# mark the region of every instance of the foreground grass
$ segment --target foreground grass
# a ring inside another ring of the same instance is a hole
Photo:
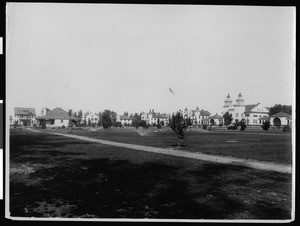
[[[36,133],[25,131],[12,131],[10,138],[10,208],[11,216],[37,217],[138,218],[173,219],[291,219],[291,175],[257,170],[244,167],[211,163],[165,155],[156,154],[80,141],[59,136]]]
[[[260,161],[288,164],[292,164],[292,140],[291,133],[277,134],[254,133],[232,132],[211,132],[201,133],[192,131],[190,132],[186,132],[186,140],[182,143],[183,147],[182,150],[194,152],[202,152],[202,153],[219,155],[230,156],[247,159],[252,159]],[[137,129],[127,129],[100,129],[96,131],[92,131],[88,129],[73,130],[74,134],[83,136],[127,143],[144,145],[165,148],[174,148],[177,144],[176,136],[173,131],[167,132],[154,132],[150,128],[142,137]],[[44,131],[64,133],[70,133],[70,130],[66,129],[48,129],[39,131]]]

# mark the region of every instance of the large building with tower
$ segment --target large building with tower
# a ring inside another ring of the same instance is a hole
[[[246,106],[245,101],[241,93],[239,93],[239,94],[235,100],[235,103],[228,93],[227,97],[224,102],[223,111],[223,115],[225,112],[229,112],[232,116],[233,120],[233,123],[237,118],[238,120],[245,119],[247,124],[252,125],[262,125],[264,121],[268,119],[269,117],[269,110],[270,108],[264,106],[260,103],[247,105]]]

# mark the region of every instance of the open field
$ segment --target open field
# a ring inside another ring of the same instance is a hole
[[[252,159],[260,161],[288,164],[292,164],[292,138],[291,133],[255,133],[233,132],[229,131],[219,132],[208,132],[186,131],[186,139],[182,144],[181,150],[184,150],[192,152],[198,152],[217,155],[231,156],[246,159]],[[146,130],[131,128],[113,128],[111,129],[99,129],[95,131],[88,129],[73,130],[72,134],[83,136],[120,142],[143,145],[162,148],[175,148],[177,144],[176,134],[172,131],[158,131],[154,132],[150,129]],[[45,131],[63,133],[71,133],[70,129],[50,129],[44,130],[40,129],[39,131]]]
[[[20,217],[63,217],[106,218],[197,219],[291,219],[291,190],[292,184],[291,175],[266,171],[262,171],[240,166],[211,163],[195,160],[134,150],[71,139],[59,136],[32,132],[18,129],[10,131],[10,208],[11,216]],[[148,136],[149,141],[143,144],[168,146],[175,144],[174,134],[165,133],[165,137],[158,135]],[[126,141],[126,135],[119,131],[100,131],[91,134],[124,142]],[[280,140],[284,143],[282,147],[289,147],[289,136],[275,138],[250,136],[248,146],[255,145],[254,139],[265,139],[267,148],[267,142]],[[207,147],[203,139],[209,140],[213,137],[215,139],[232,140],[233,136],[211,136],[201,133],[202,147]],[[126,131],[128,143],[142,142],[147,136],[137,136]],[[240,140],[243,144],[246,135],[238,135],[234,140]],[[195,143],[185,141],[186,149]],[[195,133],[187,138],[198,140]],[[89,134],[85,131],[78,130],[73,133],[84,133]],[[290,162],[288,155],[284,162]],[[269,156],[279,158],[278,154]],[[227,143],[234,147],[235,143]],[[276,151],[281,154],[285,152]]]

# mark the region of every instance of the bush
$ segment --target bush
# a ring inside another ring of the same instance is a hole
[[[207,129],[207,125],[203,125],[203,129]]]
[[[285,125],[283,128],[283,132],[291,132],[291,127],[289,125]]]
[[[41,124],[41,128],[43,129],[46,129],[46,123],[47,122],[43,121],[39,124]]]
[[[61,128],[64,129],[66,128],[64,124]]]
[[[230,125],[232,126],[228,126],[227,129],[230,130],[236,130],[237,128],[237,126],[235,125]]]
[[[160,129],[161,128],[161,124],[159,122],[157,125],[157,129]]]
[[[122,127],[122,123],[120,122],[115,122],[115,127]]]
[[[220,122],[219,127],[222,127],[223,125],[223,123],[221,123]]]
[[[242,119],[239,123],[240,128],[243,132],[245,130],[247,126],[244,120]]]
[[[268,120],[266,121],[264,121],[262,126],[261,127],[266,131],[268,131],[270,127],[270,121]]]

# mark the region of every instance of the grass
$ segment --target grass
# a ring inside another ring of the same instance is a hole
[[[10,137],[10,208],[11,216],[26,217],[109,218],[192,219],[291,219],[291,175],[257,170],[235,165],[218,164],[183,158],[109,146],[76,140],[54,135],[37,133],[26,131],[12,130]]]
[[[186,133],[186,139],[182,144],[184,150],[194,152],[202,152],[202,153],[237,157],[247,159],[285,164],[292,164],[292,140],[291,133],[272,134],[270,133],[254,133],[232,132],[206,132],[202,133],[191,131]],[[94,132],[86,129],[80,130],[72,130],[74,134],[83,136],[127,143],[144,145],[165,148],[171,148],[177,145],[176,135],[173,131],[167,132],[154,132],[150,129],[143,137],[134,129],[101,129]],[[64,129],[51,129],[45,131],[64,133],[70,133],[70,130]]]

